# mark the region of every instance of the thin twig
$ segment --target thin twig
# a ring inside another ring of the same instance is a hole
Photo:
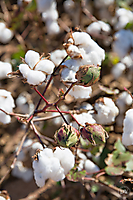
[[[22,148],[24,142],[28,134],[28,130],[26,128],[26,131],[23,137],[22,138],[21,142],[17,151],[15,155],[15,157],[10,167],[6,173],[2,178],[0,181],[0,185],[1,185],[7,176],[12,170],[15,166],[15,164],[17,160],[17,158]]]

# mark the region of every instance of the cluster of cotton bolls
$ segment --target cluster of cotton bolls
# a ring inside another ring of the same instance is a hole
[[[30,157],[32,157],[35,153],[37,149],[43,150],[43,149],[42,145],[38,142],[33,143],[33,140],[31,139],[27,139],[24,143],[22,147],[22,149],[19,154],[17,158],[17,160],[15,164],[15,166],[12,171],[12,176],[19,178],[26,182],[30,181],[33,177],[33,173],[32,169],[25,166],[24,167],[24,163],[23,163],[27,158],[28,152]],[[18,146],[16,149],[17,152],[18,148]]]
[[[117,125],[122,126],[123,121],[125,112],[127,109],[127,107],[131,105],[132,103],[132,99],[130,95],[131,94],[129,94],[125,91],[123,92],[119,95],[117,101],[116,99],[116,104],[119,109],[119,114],[117,118],[116,117],[116,121]]]
[[[12,67],[10,63],[6,62],[4,62],[0,61],[0,80],[7,78],[7,74],[12,72]]]
[[[7,91],[3,89],[0,89],[0,108],[6,112],[7,112],[11,113],[13,110],[13,109],[15,106],[13,97],[11,96],[11,92]],[[0,122],[4,123],[2,124],[7,124],[11,122],[11,117],[3,112],[3,111],[0,110]]]
[[[39,12],[42,13],[42,19],[46,24],[48,34],[52,35],[55,34],[59,33],[60,32],[60,28],[57,21],[58,19],[58,12],[56,7],[57,7],[56,3],[57,4],[55,0],[37,0],[37,7]]]
[[[5,23],[4,22],[0,22],[0,42],[4,44],[9,43],[7,42],[11,42],[10,41],[13,37],[14,33],[13,35],[13,31],[12,31],[6,27]]]
[[[34,176],[36,183],[39,187],[43,187],[45,185],[45,181],[50,178],[55,181],[59,181],[63,180],[68,172],[74,167],[75,161],[75,157],[71,151],[67,148],[56,147],[56,149],[53,153],[53,150],[48,148],[46,148],[42,151],[39,151],[36,156],[33,162]]]
[[[128,146],[133,145],[133,109],[129,109],[126,113],[123,123],[123,130],[122,139],[122,143],[126,146]]]
[[[33,85],[37,85],[41,83],[46,79],[46,75],[51,74],[52,74],[53,71],[55,66],[53,62],[49,60],[44,58],[44,59],[40,57],[39,53],[36,52],[32,50],[29,50],[25,55],[25,63],[27,64],[20,64],[19,66],[19,70],[22,74],[25,79],[26,79],[29,84]]]

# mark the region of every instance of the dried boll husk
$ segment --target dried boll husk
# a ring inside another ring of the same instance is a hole
[[[75,76],[76,78],[77,80],[78,78],[77,85],[79,85],[83,86],[88,87],[94,84],[98,81],[100,77],[100,73],[101,67],[93,65],[82,65],[84,66],[80,66],[78,71],[77,71]]]

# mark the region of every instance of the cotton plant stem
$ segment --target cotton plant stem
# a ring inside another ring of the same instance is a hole
[[[60,114],[66,124],[69,125],[69,124],[62,113],[57,105],[55,103],[55,107]]]
[[[6,173],[2,178],[0,181],[0,185],[1,185],[7,176],[12,170],[15,166],[15,164],[17,160],[17,158],[22,148],[24,142],[28,134],[28,130],[26,128],[26,131],[22,138],[21,142],[17,151],[15,155],[15,157],[10,167]]]

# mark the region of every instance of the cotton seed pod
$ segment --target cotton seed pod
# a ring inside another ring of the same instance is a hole
[[[75,76],[76,78],[77,80],[78,78],[77,84],[80,85],[87,87],[88,87],[96,83],[99,79],[100,75],[100,69],[102,68],[94,65],[82,65],[84,66],[80,66],[78,71],[77,71]]]
[[[92,143],[92,145],[102,144],[106,142],[106,138],[108,138],[108,134],[107,133],[100,124],[92,124],[86,123],[86,126],[80,130],[81,132],[82,137],[85,139],[89,140],[90,143]]]
[[[54,136],[55,140],[59,143],[58,144],[64,147],[71,147],[76,144],[77,140],[78,142],[78,137],[79,133],[78,130],[71,126],[66,124],[63,124],[60,129],[56,131]]]

